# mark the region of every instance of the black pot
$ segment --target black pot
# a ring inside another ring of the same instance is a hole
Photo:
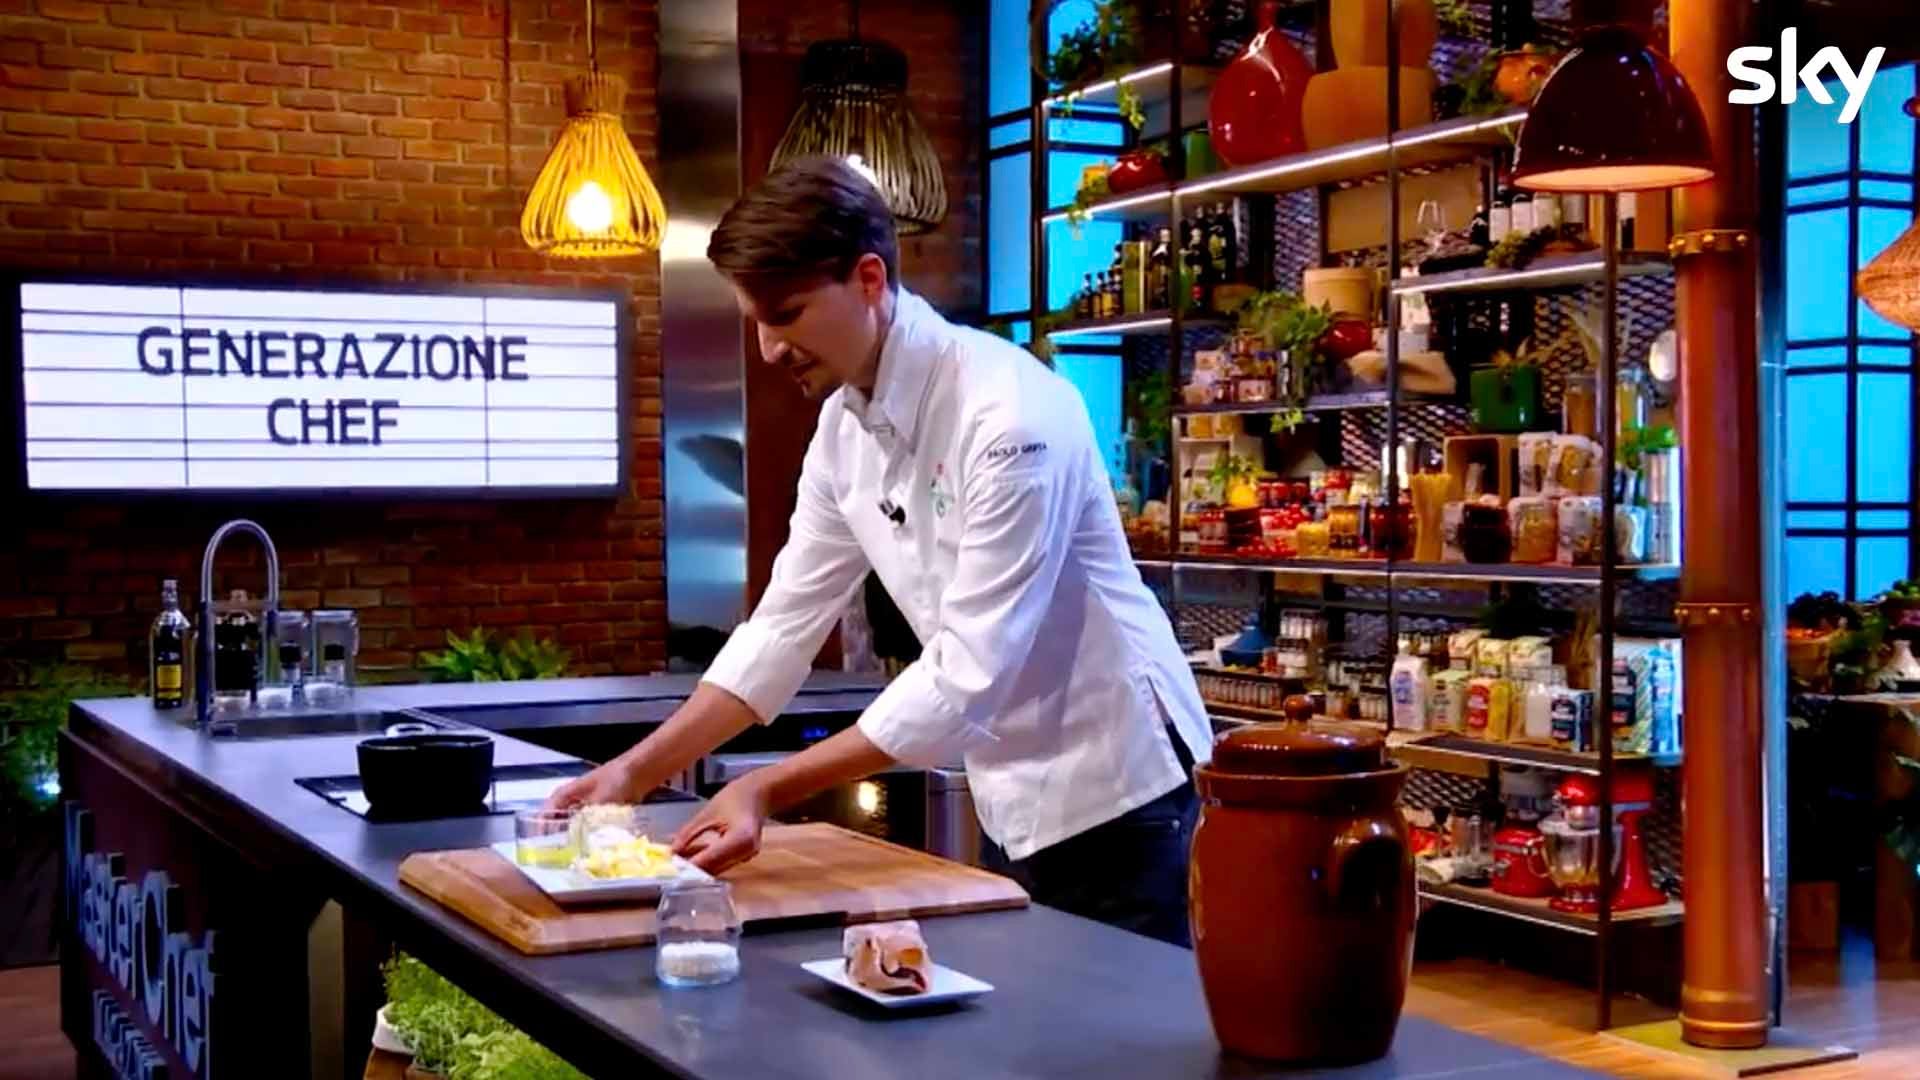
[[[491,738],[477,734],[439,732],[369,738],[357,745],[359,776],[364,794],[374,812],[381,817],[424,817],[472,812],[482,806],[491,786],[494,744]]]

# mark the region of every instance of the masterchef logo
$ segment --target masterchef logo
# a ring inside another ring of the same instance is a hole
[[[67,917],[85,948],[125,994],[128,1010],[110,995],[104,1002],[97,993],[94,999],[94,1037],[122,1077],[145,1079],[166,1074],[153,1068],[158,1059],[148,1035],[171,1046],[194,1080],[214,1078],[215,975],[215,934],[198,941],[185,930],[181,893],[163,870],[149,870],[136,882],[120,854],[94,851],[92,813],[73,801],[65,805],[65,861]],[[128,1022],[130,1018],[144,1023],[145,1034]]]

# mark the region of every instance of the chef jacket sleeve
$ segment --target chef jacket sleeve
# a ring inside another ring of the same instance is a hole
[[[824,457],[822,432],[829,426],[823,416],[804,458],[788,539],[773,563],[769,584],[748,621],[738,626],[702,677],[748,704],[765,724],[775,719],[800,688],[827,634],[846,610],[870,566],[832,495]]]
[[[1050,605],[1080,509],[1068,446],[1048,447],[1044,412],[1038,418],[990,415],[983,419],[965,457],[960,506],[964,519],[952,580],[941,597],[938,629],[919,658],[891,683],[860,718],[859,727],[880,750],[904,763],[930,766],[956,762],[968,746],[993,739],[989,722],[1008,700]],[[1003,413],[1040,412],[1029,404],[996,410]]]

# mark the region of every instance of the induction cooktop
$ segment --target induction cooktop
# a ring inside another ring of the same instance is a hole
[[[492,771],[492,784],[484,802],[462,811],[434,813],[425,818],[395,816],[374,811],[366,799],[358,774],[297,779],[297,784],[346,811],[374,822],[421,820],[508,814],[540,807],[555,788],[593,767],[585,761],[556,763],[497,766]],[[656,790],[642,801],[646,803],[697,802],[694,796],[665,787]]]

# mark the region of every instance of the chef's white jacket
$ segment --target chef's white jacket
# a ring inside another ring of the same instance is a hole
[[[1212,733],[1193,678],[1162,609],[1132,561],[1083,400],[1075,388],[1022,349],[994,335],[950,324],[921,299],[901,289],[895,319],[883,347],[873,397],[846,386],[825,400],[802,469],[788,540],[774,564],[770,583],[749,620],[737,628],[704,677],[745,701],[764,721],[777,717],[805,679],[813,657],[871,567],[923,644],[923,654],[884,690],[859,720],[859,727],[884,753],[909,764],[940,765],[963,759],[983,829],[1017,860],[1165,794],[1186,780],[1166,731],[1170,724],[1198,762],[1208,760]]]

